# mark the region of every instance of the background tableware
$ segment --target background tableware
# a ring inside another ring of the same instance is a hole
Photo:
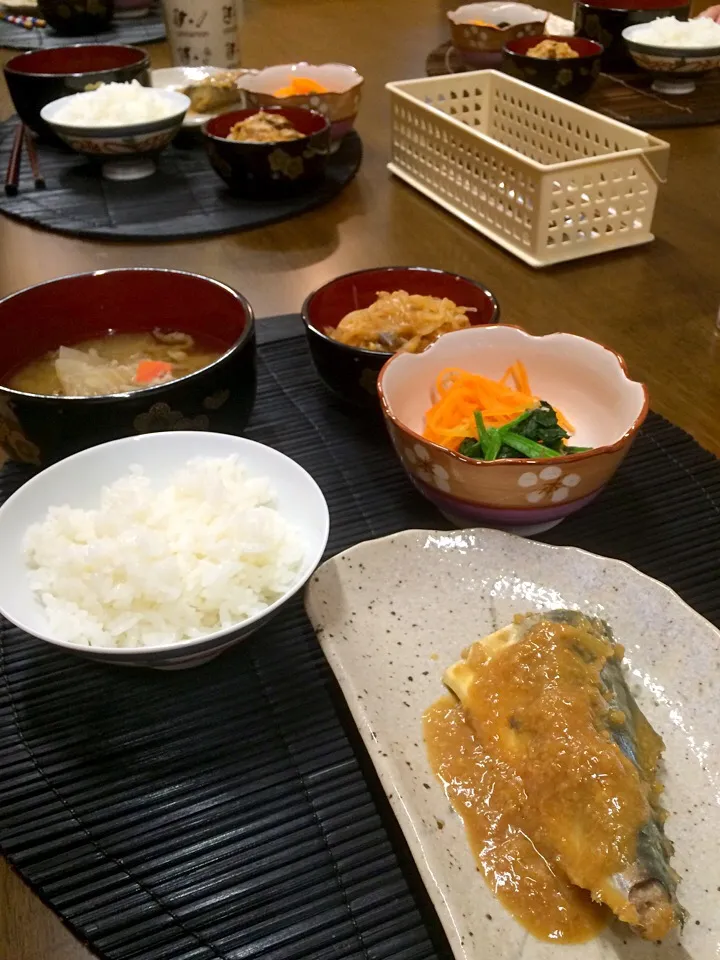
[[[690,3],[685,0],[574,0],[574,21],[576,34],[596,41],[604,47],[602,59],[603,69],[613,72],[621,72],[635,69],[622,35],[626,27],[651,21],[659,17],[672,16],[685,20],[689,17]]]
[[[213,279],[178,271],[147,268],[121,268],[71,276],[33,286],[0,300],[0,382],[12,371],[49,350],[99,336],[112,329],[122,332],[144,332],[159,326],[210,338],[227,349],[222,357],[208,367],[178,380],[132,393],[92,398],[38,396],[20,393],[0,384],[0,444],[11,459],[43,465],[95,444],[140,433],[168,430],[212,430],[241,434],[249,419],[255,396],[255,349],[254,318],[251,306],[240,293]],[[28,317],[32,317],[34,335],[27,337]]]
[[[238,67],[240,62],[239,32],[242,14],[242,0],[166,0],[161,0],[173,65],[179,66],[199,66],[210,63],[225,68]]]
[[[376,300],[378,292],[404,290],[409,293],[450,299],[458,305],[475,308],[469,316],[470,322],[477,325],[497,323],[500,316],[500,308],[494,295],[482,283],[448,272],[422,267],[380,267],[355,272],[335,278],[309,295],[303,304],[302,315],[309,346],[315,366],[322,381],[338,398],[355,406],[377,411],[379,407],[376,387],[379,372],[392,353],[361,349],[338,342],[327,334],[327,328],[335,328],[341,319],[351,311],[368,306]]]
[[[516,327],[486,326],[446,334],[422,354],[393,356],[380,373],[378,387],[384,415],[395,449],[412,482],[446,517],[459,526],[492,525],[527,534],[550,528],[592,501],[610,481],[628,451],[648,411],[648,398],[645,386],[630,379],[623,359],[616,353],[583,337],[562,333],[535,337]],[[570,443],[593,448],[586,452],[552,459],[477,461],[424,439],[424,415],[434,401],[434,385],[443,368],[457,367],[498,380],[516,359],[524,363],[533,392],[561,411],[575,429]]]
[[[566,43],[580,55],[578,57],[553,60],[528,56],[528,51],[540,41],[535,37],[526,37],[509,41],[503,49],[503,69],[511,75],[526,82],[571,100],[582,100],[591,88],[600,72],[600,62],[603,48],[600,44],[585,38],[566,36],[551,38]]]
[[[41,15],[54,30],[63,35],[74,36],[90,35],[109,29],[114,13],[114,0],[38,0],[38,8]]]
[[[207,122],[203,128],[205,144],[211,164],[216,172],[225,182],[232,193],[252,199],[269,199],[297,194],[311,189],[323,180],[330,147],[330,132],[328,120],[320,113],[295,107],[267,107],[266,111],[282,115],[304,136],[296,140],[264,143],[226,140],[232,126],[258,113],[255,107],[223,114]]]
[[[635,25],[625,29],[622,34],[629,52],[637,66],[655,76],[651,89],[665,95],[680,95],[691,93],[696,87],[695,79],[711,71],[720,67],[720,46],[701,48],[675,48],[644,43],[642,39],[643,25]]]
[[[59,142],[56,136],[40,116],[41,110],[49,103],[62,97],[83,91],[97,83],[128,82],[135,79],[143,85],[150,85],[149,56],[145,51],[133,46],[105,44],[90,44],[45,49],[24,53],[12,58],[4,67],[4,74],[13,103],[21,120],[44,138]]]
[[[523,3],[488,0],[489,1],[464,5],[447,14],[451,27],[452,43],[467,65],[476,68],[487,68],[500,66],[503,46],[510,40],[527,36],[541,36],[548,12]],[[483,22],[492,25],[484,27]]]
[[[99,127],[71,125],[56,118],[67,102],[77,95],[62,98],[46,105],[41,112],[41,117],[62,141],[77,152],[102,161],[102,173],[106,179],[122,181],[142,179],[153,174],[156,169],[155,157],[168,145],[179,130],[190,103],[189,98],[183,94],[169,90],[158,90],[157,95],[163,98],[172,112],[158,120],[128,125]]]
[[[247,93],[248,106],[263,107],[272,105],[302,107],[319,111],[330,120],[333,141],[337,141],[353,128],[360,105],[364,80],[354,67],[344,64],[331,63],[316,65],[301,63],[271,66],[248,75],[241,80],[241,85]],[[287,97],[275,97],[275,91],[287,86],[295,78],[304,78],[316,81],[327,88],[329,92]]]
[[[114,19],[120,21],[143,18],[149,14],[151,4],[146,0],[114,0]]]
[[[574,960],[608,960],[619,957],[667,956],[710,957],[720,939],[720,915],[717,910],[720,865],[708,837],[720,830],[715,773],[719,751],[720,708],[714,685],[708,682],[720,654],[720,633],[668,588],[626,564],[569,547],[553,547],[485,529],[456,534],[411,530],[356,546],[322,565],[308,586],[306,606],[324,652],[336,676],[458,960],[492,957],[502,960],[546,960],[564,947],[535,940],[500,906],[477,869],[463,827],[429,768],[422,736],[421,715],[444,691],[442,673],[472,641],[512,620],[514,614],[567,606],[606,618],[626,652],[625,664],[637,686],[638,704],[666,743],[663,804],[669,808],[668,835],[675,844],[675,865],[682,878],[680,894],[693,919],[682,932],[682,945],[672,938],[662,947],[641,942],[617,925],[611,925],[596,940],[568,947]],[[702,762],[696,755],[696,744],[702,744]]]
[[[181,92],[191,83],[196,83],[205,78],[225,71],[221,68],[212,66],[202,66],[198,67],[174,67],[157,69],[151,71],[151,85],[156,88],[174,90]],[[218,114],[203,114],[195,113],[191,108],[186,114],[182,122],[183,129],[200,129],[205,122]],[[227,112],[246,107],[246,95],[243,89],[238,90],[238,103],[222,111]]]
[[[30,480],[0,508],[0,555],[4,572],[0,588],[0,613],[26,632],[55,646],[106,664],[157,667],[163,669],[182,669],[204,663],[247,637],[271,619],[290,598],[301,589],[323,555],[329,532],[329,518],[326,500],[312,477],[299,464],[272,448],[244,438],[206,432],[176,432],[128,438],[92,448],[64,460]],[[137,463],[152,480],[162,483],[194,457],[226,457],[236,454],[251,476],[268,477],[275,491],[280,514],[299,529],[305,548],[305,559],[291,588],[267,609],[237,625],[199,639],[145,648],[88,648],[54,638],[40,604],[31,592],[23,559],[22,539],[29,524],[42,520],[50,506],[68,504],[85,510],[98,504],[101,489],[127,473]]]

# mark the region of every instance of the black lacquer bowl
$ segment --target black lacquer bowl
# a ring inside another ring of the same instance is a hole
[[[377,298],[378,292],[403,290],[408,293],[449,299],[459,306],[473,308],[468,317],[472,326],[499,323],[500,308],[492,292],[482,284],[465,277],[441,270],[422,267],[382,267],[354,272],[338,277],[309,295],[301,310],[311,355],[320,378],[337,398],[353,407],[380,412],[380,404],[377,392],[378,373],[394,353],[359,348],[336,341],[330,333],[348,313],[371,305]]]
[[[70,276],[31,287],[0,300],[0,446],[11,459],[41,466],[88,447],[117,438],[166,430],[198,430],[240,434],[246,426],[254,403],[256,386],[254,313],[246,299],[232,288],[209,278],[179,271],[145,268],[125,268]],[[216,361],[201,370],[177,380],[133,392],[97,397],[62,397],[22,393],[5,386],[9,374],[45,352],[105,334],[109,330],[128,333],[148,332],[156,327],[193,334],[225,351]]]
[[[508,42],[503,50],[503,68],[505,72],[535,86],[574,101],[582,100],[590,90],[600,72],[600,64],[603,48],[599,43],[582,37],[524,37]],[[528,51],[544,39],[555,40],[569,45],[579,56],[573,58],[542,59],[529,56]]]
[[[257,108],[245,109],[221,115],[207,122],[203,128],[204,140],[210,161],[215,171],[225,182],[232,193],[249,199],[268,200],[290,196],[309,191],[321,183],[325,175],[330,149],[330,122],[320,112],[297,107],[265,107],[263,112],[278,114],[286,118],[302,136],[294,141],[262,142],[228,140],[227,136],[234,125],[247,119],[259,112]]]
[[[90,85],[113,82],[127,82],[136,79],[143,85],[150,86],[149,57],[142,49],[133,46],[104,44],[90,44],[35,50],[14,57],[4,66],[4,74],[14,106],[21,120],[35,132],[56,143],[61,142],[40,116],[42,109],[49,103],[62,97],[85,91]]]
[[[109,29],[114,15],[114,0],[38,0],[39,13],[58,34],[69,36],[77,36],[90,35]]]

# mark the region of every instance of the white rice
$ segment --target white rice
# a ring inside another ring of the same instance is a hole
[[[683,48],[715,48],[720,47],[720,25],[710,18],[702,17],[687,21],[681,21],[673,17],[655,19],[634,33],[633,40],[639,43],[660,47]]]
[[[177,105],[168,101],[159,91],[141,85],[136,79],[129,83],[107,83],[92,91],[76,94],[58,109],[53,118],[54,122],[70,126],[95,128],[133,125],[159,120],[178,112]]]
[[[194,638],[230,627],[260,612],[289,589],[296,579],[305,556],[301,535],[274,507],[274,495],[268,479],[249,476],[235,455],[227,458],[193,459],[164,486],[154,486],[139,467],[132,467],[130,473],[102,490],[99,509],[76,509],[67,505],[51,507],[45,519],[27,529],[24,544],[31,585],[44,608],[50,632],[55,638],[87,646],[150,647]]]

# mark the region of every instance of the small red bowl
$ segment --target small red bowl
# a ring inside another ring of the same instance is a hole
[[[13,103],[20,119],[36,133],[54,142],[61,142],[40,116],[41,110],[49,103],[62,97],[85,91],[89,84],[116,82],[129,82],[136,79],[143,85],[150,86],[150,58],[144,50],[132,46],[104,44],[90,44],[44,49],[27,52],[11,59],[4,67],[4,74]]]
[[[210,161],[215,171],[225,182],[232,193],[251,199],[272,199],[294,195],[311,189],[324,179],[330,148],[330,124],[328,119],[318,112],[298,107],[265,107],[262,112],[281,115],[287,119],[303,137],[295,140],[267,142],[237,141],[226,139],[233,126],[259,113],[257,107],[223,114],[208,121],[203,127],[204,140]]]
[[[335,327],[351,311],[370,306],[376,300],[378,292],[401,290],[414,294],[448,298],[459,306],[474,308],[475,312],[468,316],[473,326],[499,323],[500,306],[490,290],[482,284],[460,275],[426,267],[382,267],[349,273],[331,281],[309,295],[303,304],[302,315],[311,354],[320,378],[336,397],[357,407],[378,410],[377,379],[380,370],[393,353],[358,348],[341,343],[328,336],[326,329]]]
[[[139,433],[184,429],[241,434],[249,419],[255,396],[255,338],[253,309],[240,293],[214,279],[179,271],[151,268],[120,268],[64,277],[32,286],[0,300],[0,447],[12,459],[43,466],[90,446]],[[110,329],[123,333],[145,333],[157,327],[185,332],[215,344],[221,354],[212,364],[182,378],[133,392],[95,397],[63,397],[24,393],[3,385],[14,371],[49,351],[103,335]],[[28,336],[28,321],[32,322],[32,336]]]
[[[552,93],[574,101],[582,100],[586,96],[600,73],[601,59],[603,48],[601,44],[589,39],[581,37],[548,36],[544,37],[525,37],[509,41],[503,49],[503,70],[510,75]],[[544,40],[552,40],[568,44],[578,55],[574,58],[544,59],[529,56],[527,52]]]

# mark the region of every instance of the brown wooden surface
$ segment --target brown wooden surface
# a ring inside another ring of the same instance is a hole
[[[196,270],[234,285],[249,297],[259,316],[296,311],[307,293],[333,276],[362,267],[383,264],[418,264],[450,269],[485,281],[499,297],[504,319],[539,333],[566,330],[595,338],[624,354],[633,375],[648,382],[654,408],[686,429],[713,452],[720,454],[720,341],[715,328],[720,299],[720,126],[678,130],[663,134],[672,146],[669,182],[661,193],[654,224],[657,240],[648,246],[536,273],[388,175],[388,106],[383,87],[387,81],[423,75],[427,53],[446,38],[445,11],[456,4],[425,0],[245,0],[244,65],[254,66],[298,60],[350,62],[367,78],[358,126],[366,145],[365,163],[358,179],[334,204],[292,221],[249,233],[214,240],[160,245],[90,243],[32,230],[0,217],[0,295],[63,274],[122,265],[151,265]],[[0,860],[0,960],[87,960],[91,955],[66,932],[60,923]],[[155,66],[168,65],[164,44],[149,47]],[[0,119],[12,113],[6,89],[0,81]],[[569,0],[550,0],[547,7],[570,17]],[[3,63],[12,55],[0,50]]]

